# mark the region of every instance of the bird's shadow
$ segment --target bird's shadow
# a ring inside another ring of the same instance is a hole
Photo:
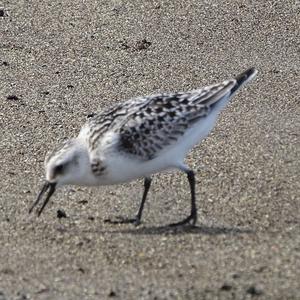
[[[104,233],[117,234],[121,234],[144,235],[174,235],[195,234],[212,235],[212,236],[228,234],[228,235],[251,234],[255,233],[253,230],[244,228],[244,229],[240,228],[217,226],[208,226],[204,225],[198,226],[192,226],[192,225],[172,227],[173,226],[165,226],[140,227],[135,227],[123,229],[117,228],[119,229],[107,230],[106,231],[100,230]]]

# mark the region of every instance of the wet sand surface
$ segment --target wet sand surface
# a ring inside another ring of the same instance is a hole
[[[0,149],[0,299],[279,299],[300,299],[300,266],[299,137],[300,127],[299,112],[300,48],[299,43],[300,7],[297,1],[148,1],[64,1],[4,1],[0,13],[0,124],[1,128]],[[197,174],[197,200],[199,219],[197,228],[168,229],[165,225],[182,219],[189,213],[190,199],[186,177],[179,173],[155,175],[141,226],[106,224],[103,220],[118,215],[133,216],[137,210],[142,194],[142,180],[122,185],[97,188],[65,187],[58,191],[40,218],[28,214],[28,209],[34,200],[43,180],[43,163],[46,152],[65,138],[75,136],[88,115],[132,97],[160,92],[193,89],[229,78],[254,65],[259,71],[257,78],[241,90],[222,113],[215,129],[207,139],[190,153],[186,161]],[[65,211],[67,218],[57,218],[57,210]]]

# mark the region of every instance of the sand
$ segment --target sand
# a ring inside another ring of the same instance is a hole
[[[300,233],[299,139],[300,125],[299,112],[300,48],[299,43],[300,7],[297,1],[199,1],[195,0],[153,1],[31,1],[4,1],[0,10],[0,124],[1,128],[0,149],[0,299],[243,299],[300,299]],[[190,203],[188,184],[185,175],[178,173],[156,175],[145,208],[142,226],[106,224],[103,220],[118,215],[133,216],[137,210],[142,192],[142,180],[122,185],[97,188],[67,187],[58,191],[40,218],[28,214],[28,209],[34,200],[43,181],[43,163],[46,152],[65,138],[75,136],[88,115],[132,97],[160,92],[193,89],[229,78],[254,65],[259,71],[257,78],[239,92],[224,111],[210,136],[190,153],[187,162],[197,173],[197,200],[199,219],[197,228],[169,229],[164,225],[179,220],[188,214]],[[68,218],[57,218],[57,210],[63,210]]]

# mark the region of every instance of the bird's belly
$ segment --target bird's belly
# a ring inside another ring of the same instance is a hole
[[[172,167],[169,163],[163,162],[161,158],[157,158],[147,161],[125,158],[122,154],[118,157],[114,157],[111,161],[107,162],[107,169],[106,173],[101,178],[101,184],[116,184],[126,182],[140,178],[150,176],[151,174],[163,171]]]

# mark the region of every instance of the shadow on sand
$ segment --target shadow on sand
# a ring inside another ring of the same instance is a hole
[[[112,230],[108,230],[107,233],[118,233],[137,235],[154,235],[169,234],[171,235],[190,234],[218,235],[228,234],[231,235],[248,234],[252,234],[255,232],[250,229],[231,228],[225,227],[219,227],[207,226],[203,225],[201,226],[181,226],[175,227],[167,226],[145,227],[137,227],[124,229]]]

